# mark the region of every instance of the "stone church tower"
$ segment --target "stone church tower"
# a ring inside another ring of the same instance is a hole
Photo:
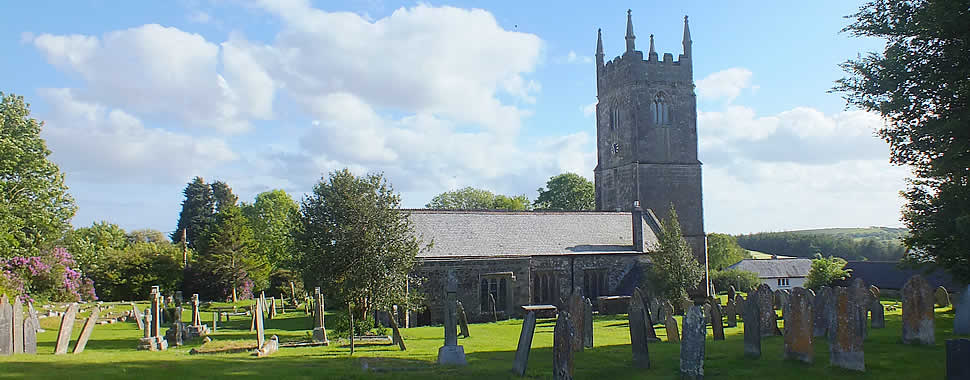
[[[701,163],[698,159],[697,113],[692,72],[691,40],[686,15],[684,20],[683,51],[675,62],[672,53],[664,53],[661,59],[655,50],[652,34],[647,55],[636,49],[631,12],[628,11],[624,54],[605,63],[601,31],[598,32],[595,58],[598,102],[596,108],[597,164],[594,171],[596,208],[603,211],[630,211],[637,200],[643,209],[652,209],[661,220],[666,218],[671,204],[675,206],[684,235],[702,266],[707,266],[702,201]]]

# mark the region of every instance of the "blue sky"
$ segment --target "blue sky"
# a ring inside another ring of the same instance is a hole
[[[593,177],[595,80],[592,58],[597,28],[602,28],[607,60],[623,52],[626,8],[632,8],[638,49],[645,50],[652,33],[659,53],[680,54],[684,14],[690,16],[699,111],[700,157],[704,164],[705,230],[734,233],[837,226],[899,225],[900,190],[908,170],[887,164],[888,147],[872,134],[883,123],[877,116],[849,108],[829,89],[842,74],[837,64],[860,53],[881,48],[881,41],[855,38],[839,32],[860,4],[848,1],[820,1],[801,4],[769,1],[645,3],[608,2],[598,7],[589,2],[421,2],[361,1],[339,2],[202,0],[167,2],[129,2],[11,3],[0,17],[2,91],[24,95],[32,105],[33,116],[48,122],[43,133],[79,204],[75,227],[103,219],[132,228],[174,229],[185,184],[195,175],[227,181],[244,201],[267,189],[282,188],[298,199],[326,172],[347,166],[356,172],[383,171],[403,197],[405,207],[421,207],[437,193],[469,185],[536,198],[536,191],[551,176],[568,170]]]

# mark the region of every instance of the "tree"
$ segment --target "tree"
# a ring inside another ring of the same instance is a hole
[[[708,254],[709,266],[712,271],[722,270],[746,258],[750,258],[749,252],[739,246],[736,238],[730,235],[717,233],[710,233],[708,236]]]
[[[920,263],[931,262],[946,268],[960,281],[970,282],[970,260],[966,254],[970,249],[970,130],[970,52],[970,29],[966,26],[970,17],[970,0],[945,1],[923,0],[904,1],[874,0],[862,6],[859,12],[851,16],[856,20],[843,30],[855,36],[885,38],[886,44],[883,53],[874,52],[842,64],[848,76],[837,81],[833,90],[844,94],[847,103],[881,115],[887,122],[877,133],[890,144],[890,161],[895,164],[912,166],[914,175],[903,194],[907,202],[903,209],[902,218],[911,233],[903,242],[909,248],[908,261]]]
[[[140,229],[131,231],[127,235],[128,242],[131,244],[142,243],[162,243],[168,241],[160,231],[152,229]]]
[[[466,187],[461,189],[452,191],[444,192],[434,197],[431,202],[425,205],[426,208],[437,209],[485,210],[490,209],[519,211],[530,209],[531,205],[529,199],[524,195],[511,197],[503,195],[497,195],[487,190],[470,187]]]
[[[0,92],[0,257],[34,256],[53,242],[61,238],[70,225],[69,221],[75,215],[76,207],[73,198],[68,194],[63,175],[58,166],[47,159],[51,152],[39,135],[43,124],[30,116],[29,105],[25,103],[23,97]]]
[[[704,277],[704,270],[693,255],[690,247],[683,237],[676,211],[671,203],[668,219],[661,224],[661,231],[656,248],[649,254],[652,263],[648,271],[648,278],[652,285],[654,292],[671,301],[686,299],[688,291],[697,287]]]
[[[365,315],[371,310],[388,310],[392,304],[409,305],[414,292],[407,293],[408,280],[421,245],[415,237],[408,213],[400,210],[400,198],[381,174],[371,174],[361,177],[356,176],[346,169],[330,173],[328,178],[321,180],[301,203],[300,222],[296,235],[297,251],[301,253],[300,266],[306,287],[320,286],[324,292],[339,301],[353,304],[358,318]]]
[[[195,177],[186,187],[183,192],[185,196],[176,229],[170,236],[173,242],[180,242],[182,239],[183,228],[186,234],[188,247],[195,248],[198,243],[205,240],[204,235],[213,221],[215,202],[212,188],[204,182],[203,178],[199,177]]]
[[[585,178],[577,174],[571,173],[564,173],[550,178],[546,185],[546,188],[538,188],[539,195],[534,204],[536,209],[573,211],[582,210],[591,210],[595,209],[595,188],[592,182]]]
[[[182,276],[181,264],[182,260],[181,250],[178,246],[167,241],[157,242],[135,242],[121,249],[112,248],[105,254],[103,259],[97,267],[100,269],[89,274],[97,286],[97,294],[100,300],[113,301],[143,299],[150,293],[151,287],[157,285],[164,289],[175,289]]]
[[[761,282],[757,273],[738,269],[723,269],[725,270],[712,271],[710,277],[715,289],[722,291],[726,291],[730,286],[734,286],[737,291],[746,292],[754,291],[759,286]]]
[[[246,298],[246,292],[255,289],[264,289],[268,284],[269,273],[271,268],[266,259],[257,253],[257,243],[249,226],[239,207],[233,204],[224,204],[207,232],[208,239],[204,245],[200,246],[197,263],[198,267],[193,269],[195,281],[202,280],[209,284],[209,288],[219,291],[211,296],[229,298],[235,303],[240,298]],[[195,287],[201,286],[196,282]]]
[[[91,227],[84,227],[68,231],[63,242],[65,248],[72,253],[73,257],[81,271],[86,274],[96,271],[98,266],[105,258],[108,251],[113,249],[118,250],[124,250],[129,244],[128,238],[125,231],[120,226],[104,221],[92,223]]]
[[[844,269],[847,262],[843,259],[835,256],[831,256],[827,259],[823,258],[817,258],[812,260],[812,264],[804,287],[816,290],[822,286],[830,286],[834,281],[843,280],[851,275],[851,269]]]
[[[258,194],[253,205],[246,204],[242,205],[242,211],[248,220],[255,237],[258,242],[257,253],[265,258],[274,268],[290,267],[295,265],[294,245],[292,233],[298,222],[299,206],[284,190],[276,189]]]
[[[215,212],[219,212],[224,206],[235,206],[238,201],[238,197],[233,193],[231,188],[224,181],[216,181],[210,185],[212,190]]]

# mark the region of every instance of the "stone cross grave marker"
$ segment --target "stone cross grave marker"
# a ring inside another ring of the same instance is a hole
[[[467,317],[463,305],[460,301],[457,301],[457,316],[459,324],[460,333],[463,338],[467,338],[470,336]]]
[[[72,354],[78,354],[83,352],[96,324],[101,311],[100,307],[96,306],[90,309],[90,314],[82,328],[82,330]]]
[[[553,378],[557,380],[569,380],[573,379],[574,366],[573,359],[573,337],[572,335],[575,330],[572,326],[571,317],[568,311],[560,311],[558,315],[554,331],[553,362]]]
[[[583,332],[583,344],[585,348],[593,348],[593,317],[592,304],[590,298],[585,298],[584,308],[583,313],[583,321],[584,325]]]
[[[12,355],[14,351],[13,343],[14,339],[12,334],[14,329],[13,316],[13,307],[5,294],[0,299],[0,355]]]
[[[759,324],[761,329],[761,336],[772,336],[776,335],[777,326],[776,315],[774,311],[773,293],[767,284],[761,284],[758,288],[755,300],[751,300],[759,303],[760,320]]]
[[[66,354],[73,329],[78,309],[78,305],[76,303],[72,303],[63,316],[61,321],[55,348],[55,354]]]
[[[831,289],[827,286],[821,286],[814,300],[813,315],[813,337],[817,337],[826,336],[829,323],[828,321],[829,309],[832,305],[831,298]]]
[[[13,349],[13,354],[19,354],[24,353],[23,326],[24,325],[23,308],[19,297],[14,297],[12,308],[12,327]]]
[[[521,329],[516,352],[513,371],[519,376],[524,376],[527,367],[536,325],[536,316],[534,311],[530,311],[525,318]]]
[[[938,307],[945,307],[950,306],[950,301],[949,294],[946,289],[942,286],[938,286],[935,291],[935,302]]]
[[[467,364],[463,347],[457,344],[457,328],[456,324],[457,292],[458,284],[454,271],[449,271],[445,287],[446,298],[445,302],[444,331],[445,338],[444,345],[439,348],[437,363],[445,365],[456,365],[463,366]]]
[[[956,306],[956,310],[953,328],[953,333],[959,335],[966,335],[970,334],[970,285],[967,285],[959,297],[959,302]]]
[[[668,340],[668,342],[679,343],[680,341],[680,335],[677,323],[674,317],[673,306],[668,299],[664,306],[666,316],[664,325]]]
[[[316,288],[315,293],[314,312],[313,310],[315,324],[312,333],[313,337],[313,341],[327,345],[329,344],[325,326],[325,302],[323,294],[319,293],[319,288]]]
[[[686,313],[683,320],[683,335],[680,349],[680,371],[682,379],[703,379],[704,369],[706,327],[701,306],[695,305],[690,308]]]
[[[713,337],[713,340],[717,341],[720,340],[725,340],[723,323],[720,305],[716,304],[711,304],[711,321]]]
[[[749,300],[743,302],[744,307],[743,312],[743,320],[744,350],[745,356],[756,358],[760,358],[761,354],[761,327],[760,329],[761,318],[760,303],[750,297],[757,297],[757,294],[749,294]]]
[[[970,339],[960,338],[962,339],[948,339],[945,343],[946,356],[945,379],[950,380],[961,380],[970,379],[970,360],[966,360],[970,357]]]
[[[569,297],[569,312],[571,325],[574,329],[572,336],[572,346],[574,351],[583,351],[584,345],[583,341],[585,333],[584,334],[585,323],[583,322],[584,308],[583,296],[581,294],[581,289],[577,287]]]
[[[917,274],[911,277],[904,285],[902,292],[902,339],[904,343],[913,344],[933,345],[935,341],[935,334],[934,327],[935,323],[933,290],[923,277]]]
[[[881,293],[879,288],[874,285],[870,285],[869,288],[872,293],[877,299],[880,298]]]
[[[828,337],[830,353],[830,365],[858,371],[865,371],[863,344],[862,325],[859,320],[861,314],[857,311],[861,306],[854,303],[858,300],[851,296],[849,289],[842,287],[834,287],[831,293],[831,301],[833,305],[829,310],[829,320]]]
[[[787,312],[784,316],[785,320],[785,334],[784,338],[785,358],[801,361],[807,363],[812,363],[814,358],[814,352],[812,338],[813,332],[812,324],[813,318],[812,307],[809,295],[805,288],[795,287],[792,293],[789,305]]]
[[[650,363],[648,345],[648,338],[646,330],[645,311],[645,306],[640,294],[639,289],[635,289],[633,295],[630,300],[630,304],[628,310],[628,322],[631,339],[631,346],[632,350],[634,367],[647,369],[650,368]]]
[[[191,326],[198,326],[202,325],[199,307],[199,298],[198,294],[193,294],[191,299],[192,313]]]

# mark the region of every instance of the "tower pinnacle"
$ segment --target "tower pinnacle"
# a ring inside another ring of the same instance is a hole
[[[684,55],[691,58],[691,49],[692,43],[690,35],[688,20],[688,16],[685,14],[684,21],[684,26],[683,45]]]
[[[650,36],[650,42],[648,55],[648,59],[651,60],[656,61],[657,59],[657,54],[655,50],[654,41],[654,36],[652,33]]]
[[[627,26],[625,40],[626,38],[626,52],[633,52],[635,49],[635,36],[633,32],[632,15],[632,10],[628,9],[627,16]]]
[[[595,56],[596,62],[596,67],[602,67],[604,64],[604,54],[601,29],[598,29],[597,34],[597,43]]]

